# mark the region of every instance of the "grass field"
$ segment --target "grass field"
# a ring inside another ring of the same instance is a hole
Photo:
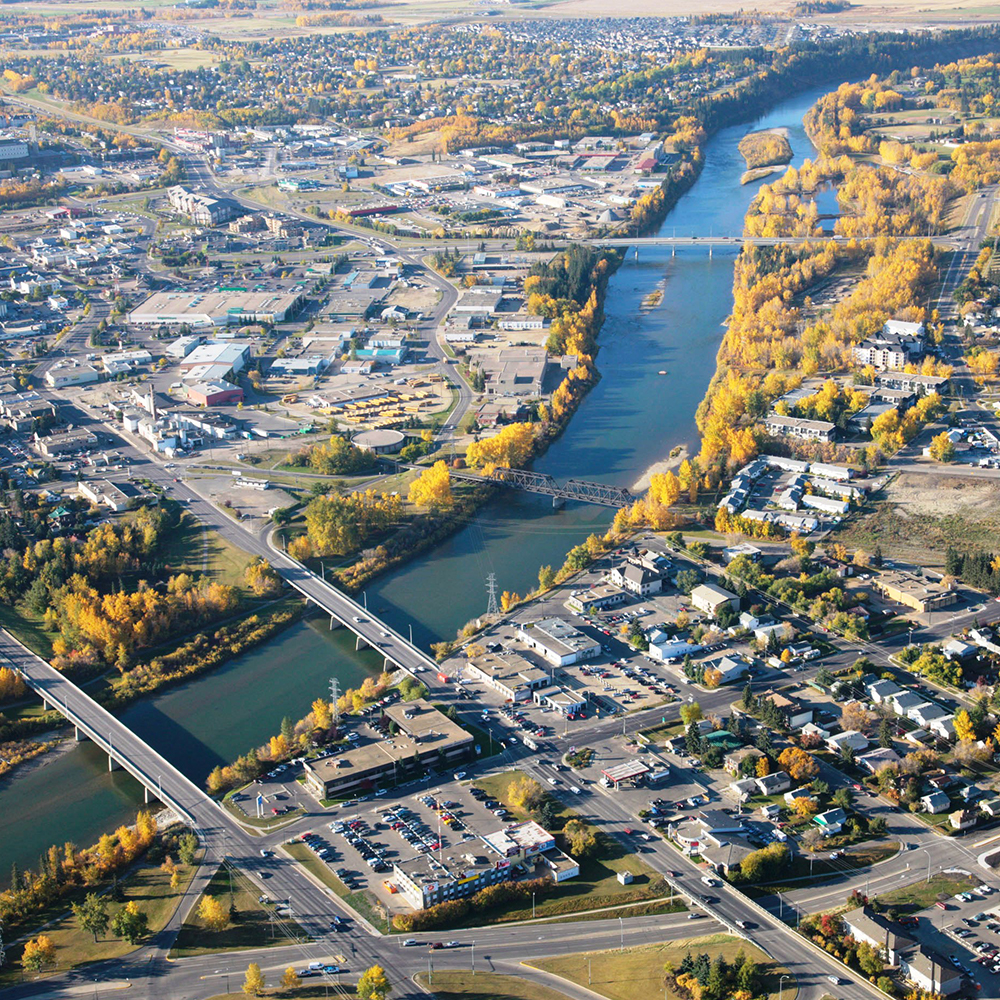
[[[628,852],[617,840],[599,834],[599,845],[595,856],[580,861],[580,876],[560,884],[553,894],[537,902],[535,916],[539,918],[562,916],[590,910],[636,902],[645,902],[669,895],[669,887],[663,878],[636,855]],[[523,776],[522,772],[514,771],[487,777],[474,783],[492,794],[520,819],[527,818],[526,814],[510,805],[506,792],[511,781]],[[494,918],[493,923],[531,919],[532,911],[530,903],[520,908],[506,910]],[[569,819],[578,817],[576,813],[557,802],[557,818],[552,829],[559,831]],[[619,884],[616,875],[622,871],[630,871],[635,879],[630,885]],[[684,909],[682,904],[674,903],[677,911]]]
[[[227,951],[287,945],[296,940],[308,940],[305,933],[295,920],[273,916],[273,910],[258,902],[258,892],[251,882],[238,872],[219,867],[204,894],[219,898],[225,908],[235,907],[235,913],[227,927],[217,932],[210,932],[197,914],[197,903],[182,925],[170,954],[174,959]]]
[[[112,917],[126,902],[135,901],[148,918],[149,926],[148,939],[164,928],[194,875],[195,866],[179,865],[182,880],[176,889],[170,888],[170,876],[158,866],[141,866],[119,884],[123,891],[123,902],[108,907]],[[70,915],[48,927],[45,932],[53,941],[57,950],[57,964],[51,972],[61,972],[80,964],[117,958],[126,955],[142,945],[134,946],[112,936],[110,931],[95,943],[92,934],[81,929],[75,917]],[[0,975],[0,987],[16,983],[20,975],[19,959],[21,950],[20,946],[7,946],[8,964]],[[60,905],[60,912],[67,910],[71,900],[63,899]],[[78,895],[80,899],[86,894],[82,891]]]
[[[8,631],[17,639],[45,659],[51,659],[53,634],[45,631],[41,617],[34,614],[19,604],[14,607],[0,604],[0,626]]]
[[[921,881],[877,896],[878,902],[887,907],[895,907],[905,913],[914,913],[932,905],[943,894],[950,897],[974,887],[977,883],[972,878],[963,875],[939,873],[935,875],[928,881]]]
[[[677,966],[689,951],[693,953],[705,952],[713,958],[719,954],[730,962],[741,949],[759,964],[765,975],[765,996],[777,996],[780,975],[786,976],[782,997],[795,1000],[797,988],[787,969],[773,964],[763,952],[739,939],[720,934],[674,942],[617,950],[599,951],[548,958],[524,964],[558,976],[611,1000],[633,1000],[637,997],[677,997],[676,993],[665,988],[663,971],[665,963],[670,962]]]
[[[565,1000],[565,994],[542,985],[518,977],[485,972],[473,975],[471,971],[458,971],[448,970],[433,973],[432,977],[422,972],[415,977],[417,982],[440,1000],[451,1000],[458,997],[464,1000]]]
[[[176,529],[172,531],[163,548],[162,555],[167,575],[182,572],[209,575],[215,582],[239,586],[244,583],[244,570],[250,558],[249,554],[231,544],[215,531],[202,526],[185,511]]]

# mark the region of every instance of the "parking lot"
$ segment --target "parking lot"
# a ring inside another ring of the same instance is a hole
[[[1000,997],[1000,899],[990,886],[982,885],[977,888],[933,905],[908,919],[904,930],[908,935],[933,947],[947,960],[965,974],[972,991],[983,997]]]

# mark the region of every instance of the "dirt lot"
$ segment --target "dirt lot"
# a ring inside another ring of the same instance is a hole
[[[437,289],[428,287],[414,288],[409,288],[398,286],[391,293],[387,300],[387,305],[399,305],[412,312],[429,313],[439,301],[441,294]]]
[[[1000,526],[1000,482],[903,474],[888,484],[885,499],[876,503],[870,513],[864,515],[835,537],[849,547],[860,546],[870,552],[877,546],[881,546],[884,555],[903,559],[927,566],[943,566],[946,549],[951,545],[964,549],[980,547],[988,551],[995,548]]]

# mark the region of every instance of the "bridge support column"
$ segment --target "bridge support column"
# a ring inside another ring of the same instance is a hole
[[[711,260],[713,256],[713,248],[710,244],[709,249],[709,256]]]
[[[147,787],[144,786],[144,803],[148,805],[152,801],[156,799],[156,795]]]
[[[108,771],[111,772],[121,769],[121,765],[109,754],[108,757]]]
[[[365,643],[365,642],[359,634],[356,638],[356,645],[355,647],[356,651],[359,651]]]
[[[88,741],[89,737],[84,734],[80,729],[81,728],[74,726],[74,736],[76,741],[79,742]]]
[[[565,499],[561,497],[553,497],[552,501],[552,505],[554,509],[558,509],[562,508],[565,504]]]
[[[672,244],[671,251],[671,257],[675,259],[676,253],[676,246]]]
[[[344,627],[339,621],[337,621],[333,615],[330,615],[329,630],[332,631],[336,629]]]

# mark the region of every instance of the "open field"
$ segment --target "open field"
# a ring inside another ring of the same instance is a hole
[[[170,886],[171,876],[158,866],[141,864],[119,883],[123,896],[123,902],[110,904],[109,913],[113,916],[126,902],[135,901],[148,918],[149,933],[146,938],[154,936],[164,928],[184,894],[197,867],[179,864],[180,883],[174,890]],[[117,958],[126,955],[142,945],[131,945],[108,932],[95,942],[92,934],[81,929],[75,916],[70,915],[47,927],[45,931],[56,946],[57,963],[52,972],[61,972],[80,964]],[[20,979],[19,959],[21,948],[8,946],[7,951],[8,964],[0,975],[0,987],[13,984]],[[86,893],[82,890],[69,900],[64,898],[60,905],[60,911],[68,910],[69,903],[83,898]]]
[[[974,887],[977,883],[970,877],[958,874],[939,873],[933,876],[928,883],[923,881],[876,896],[879,903],[886,907],[895,907],[904,913],[915,913],[931,905],[943,894],[950,897]]]
[[[995,548],[1000,524],[998,505],[1000,498],[1000,482],[901,474],[886,487],[884,499],[866,505],[865,512],[836,534],[836,538],[850,549],[860,547],[869,552],[880,546],[884,555],[932,567],[943,567],[946,549],[951,545],[966,550],[982,548],[988,551]]]
[[[417,982],[440,1000],[451,1000],[459,998],[463,1000],[565,1000],[565,995],[542,985],[513,976],[484,972],[474,975],[469,971],[447,971],[435,972],[431,978],[425,973],[419,973],[416,977]]]
[[[220,867],[210,881],[205,894],[218,898],[225,908],[235,907],[235,912],[226,928],[216,932],[209,931],[198,913],[197,904],[183,922],[171,952],[171,957],[178,958],[229,951],[285,945],[296,940],[305,939],[305,933],[294,920],[275,917],[272,910],[257,902],[258,892],[250,881],[238,872]]]
[[[250,559],[248,554],[234,546],[213,530],[203,527],[187,513],[183,513],[178,527],[171,533],[164,546],[162,555],[167,575],[183,572],[208,575],[216,582],[239,586],[243,585],[245,568]]]
[[[777,996],[780,974],[789,977],[788,969],[773,964],[763,952],[741,940],[725,935],[719,934],[664,944],[650,945],[620,950],[599,951],[554,957],[526,963],[530,967],[549,972],[612,1000],[633,1000],[637,997],[677,997],[676,993],[665,988],[663,968],[668,961],[677,967],[689,951],[694,954],[705,952],[713,958],[719,955],[731,962],[740,950],[758,962],[765,975],[765,996]],[[797,993],[794,976],[785,980],[783,996],[795,1000]]]

